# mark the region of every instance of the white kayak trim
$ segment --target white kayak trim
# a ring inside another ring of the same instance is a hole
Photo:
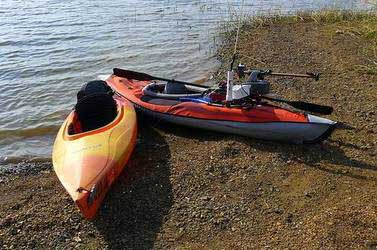
[[[333,121],[325,118],[319,117],[314,115],[308,114],[307,117],[310,123],[326,124],[330,124],[334,125],[337,123]]]
[[[100,74],[102,75],[98,75],[97,78],[99,80],[105,81],[110,78],[112,74]]]

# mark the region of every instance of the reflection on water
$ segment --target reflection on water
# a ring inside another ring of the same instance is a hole
[[[93,79],[100,74],[110,73],[113,67],[120,67],[147,72],[159,76],[187,80],[202,79],[210,74],[217,62],[213,56],[216,45],[213,36],[219,23],[229,18],[230,13],[239,10],[241,1],[213,0],[188,1],[184,0],[169,1],[121,0],[117,1],[85,0],[62,1],[54,0],[34,0],[30,1],[12,0],[2,0],[0,6],[0,157],[49,156],[53,140],[58,128],[74,104],[76,92],[83,83]],[[371,7],[364,1],[339,1],[323,0],[260,0],[246,2],[243,11],[249,14],[278,11],[284,13],[307,9],[318,9],[326,7],[347,8],[366,8]]]

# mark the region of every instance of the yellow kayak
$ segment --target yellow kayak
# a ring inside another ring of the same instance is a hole
[[[94,217],[101,203],[110,187],[122,170],[129,159],[136,143],[137,127],[136,115],[133,106],[126,100],[104,93],[95,93],[83,98],[65,120],[58,133],[54,144],[52,157],[54,169],[61,183],[78,206],[85,218],[90,219]]]

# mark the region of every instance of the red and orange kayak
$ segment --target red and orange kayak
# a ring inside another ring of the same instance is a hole
[[[109,188],[120,173],[128,161],[136,143],[137,127],[136,115],[133,106],[125,99],[111,96],[114,102],[115,112],[114,117],[104,125],[97,128],[88,126],[84,126],[83,121],[79,121],[81,117],[88,117],[86,113],[80,115],[76,109],[70,113],[58,132],[53,149],[53,163],[54,169],[60,181],[79,208],[85,218],[90,219],[94,217]],[[100,108],[97,101],[90,103],[96,111]],[[87,112],[88,108],[84,108],[83,112]],[[99,117],[94,116],[96,120]]]
[[[335,128],[336,122],[310,114],[297,112],[267,103],[263,103],[246,108],[242,107],[229,107],[225,105],[213,105],[210,101],[206,101],[206,96],[204,95],[206,88],[194,87],[186,85],[182,93],[166,94],[166,83],[146,81],[140,81],[130,78],[125,77],[121,74],[116,74],[115,69],[113,74],[104,79],[111,88],[134,104],[136,111],[142,112],[157,119],[175,124],[216,131],[241,135],[266,140],[282,141],[293,143],[314,143],[323,141],[329,136]]]

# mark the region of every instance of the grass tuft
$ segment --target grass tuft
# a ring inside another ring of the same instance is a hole
[[[230,20],[220,25],[219,32],[222,42],[218,50],[218,54],[219,60],[225,62],[229,61],[234,51],[226,48],[233,48],[237,29],[239,23],[241,24],[240,33],[247,33],[252,36],[256,30],[273,25],[277,25],[307,23],[311,23],[314,25],[326,26],[327,34],[331,37],[339,35],[352,36],[367,40],[368,47],[361,48],[366,58],[373,58],[367,60],[368,64],[362,65],[360,69],[369,74],[377,75],[377,57],[376,53],[377,49],[377,12],[369,11],[330,10],[320,10],[322,11],[304,12],[299,12],[293,15],[275,14],[267,14],[252,16],[239,16],[232,12]]]

